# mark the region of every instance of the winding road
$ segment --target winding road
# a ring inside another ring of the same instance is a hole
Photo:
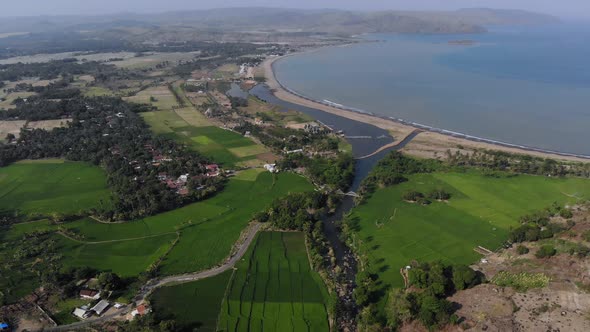
[[[246,236],[244,241],[236,245],[238,250],[232,255],[220,266],[210,269],[198,272],[186,274],[171,276],[160,279],[154,279],[150,280],[142,287],[140,291],[134,299],[134,303],[137,305],[144,301],[155,289],[169,284],[189,282],[211,277],[218,275],[233,268],[239,260],[243,257],[259,231],[260,231],[262,224],[258,223],[253,223],[247,231]],[[42,331],[67,331],[83,327],[94,324],[101,323],[123,316],[131,312],[134,306],[128,306],[115,312],[95,319],[91,319],[67,325],[46,328]]]

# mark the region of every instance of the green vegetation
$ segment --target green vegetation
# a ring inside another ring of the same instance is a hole
[[[539,258],[544,258],[551,257],[555,255],[556,255],[557,251],[553,246],[549,245],[542,245],[535,254],[536,257]]]
[[[492,278],[491,282],[499,286],[506,287],[514,287],[517,291],[524,292],[532,288],[542,288],[547,286],[550,281],[549,277],[542,273],[529,273],[525,272],[519,273],[512,273],[505,271],[501,271]]]
[[[23,162],[0,168],[0,214],[23,214],[30,217],[41,216],[55,216],[76,214],[94,208],[101,208],[110,205],[110,191],[107,186],[106,175],[101,168],[84,163],[76,162],[65,162],[61,160],[40,160],[36,162]]]
[[[530,250],[525,246],[523,245],[519,245],[516,250],[519,255],[523,255],[529,253]]]
[[[479,246],[494,250],[507,240],[511,229],[518,226],[520,217],[542,209],[556,202],[561,205],[590,197],[590,188],[588,180],[573,178],[551,178],[527,175],[490,177],[475,170],[463,173],[444,173],[418,174],[406,176],[408,181],[398,185],[378,190],[365,203],[355,208],[348,220],[348,227],[352,236],[349,241],[354,248],[369,261],[371,268],[385,284],[400,287],[404,286],[398,269],[414,260],[425,261],[440,259],[446,262],[460,264],[469,264],[481,257],[473,249]],[[401,195],[410,190],[429,192],[436,188],[442,188],[453,195],[449,202],[433,202],[429,207],[404,202]]]
[[[165,275],[189,272],[210,268],[225,258],[254,214],[270,205],[274,198],[283,196],[290,192],[311,191],[312,187],[303,177],[289,173],[275,175],[257,170],[247,170],[231,179],[224,191],[210,199],[188,205],[182,208],[139,220],[123,223],[101,223],[89,218],[56,226],[47,220],[13,225],[1,234],[4,245],[1,249],[0,264],[7,268],[1,270],[0,284],[4,292],[17,287],[25,294],[38,284],[38,278],[34,272],[39,268],[43,271],[43,265],[28,265],[38,257],[55,257],[50,261],[59,268],[89,266],[98,270],[114,272],[123,277],[134,277],[143,272],[157,273]],[[39,245],[28,239],[33,232],[50,232],[39,238]],[[26,255],[14,256],[24,246],[33,247],[25,251]],[[51,246],[46,248],[40,245]]]
[[[155,291],[151,297],[150,301],[153,307],[156,320],[160,321],[167,320],[174,320],[179,331],[192,331],[197,328],[200,331],[217,331],[216,327],[222,301],[229,281],[232,276],[232,271],[227,271],[219,275],[194,282],[160,288]]]
[[[251,140],[237,133],[210,125],[204,126],[195,126],[191,125],[175,112],[171,111],[160,111],[156,112],[147,112],[142,114],[143,118],[150,126],[154,132],[188,145],[190,147],[215,161],[227,167],[233,167],[241,162],[255,160],[257,155],[267,152],[267,149]]]
[[[218,330],[229,331],[267,330],[282,331],[286,330],[305,331],[329,331],[326,303],[328,295],[326,289],[318,275],[311,270],[304,243],[304,234],[298,233],[263,232],[249,250],[247,258],[239,263],[230,283],[221,308]]]

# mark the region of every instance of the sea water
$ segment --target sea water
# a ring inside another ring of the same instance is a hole
[[[493,140],[562,152],[590,155],[590,24],[578,23],[564,23],[550,26],[530,27],[490,28],[490,33],[473,35],[370,35],[364,37],[375,42],[328,48],[284,58],[275,63],[275,71],[278,79],[287,87],[305,96],[408,121]],[[470,41],[457,44],[452,41]]]

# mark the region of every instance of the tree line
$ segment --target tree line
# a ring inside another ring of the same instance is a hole
[[[169,139],[158,137],[154,137],[138,113],[151,110],[150,106],[128,103],[118,98],[106,97],[86,98],[78,97],[73,99],[56,102],[42,99],[21,105],[8,114],[26,120],[51,119],[67,117],[72,119],[66,128],[56,128],[50,131],[40,129],[30,130],[23,130],[15,144],[0,144],[0,166],[5,166],[18,160],[62,157],[74,161],[84,161],[100,166],[106,170],[109,184],[113,192],[113,205],[106,204],[92,212],[107,220],[125,220],[139,218],[165,211],[202,199],[221,189],[224,182],[222,178],[207,177],[205,167],[209,162],[206,158]],[[183,174],[189,174],[190,178],[187,182],[188,194],[178,195],[175,190],[169,188],[157,177],[161,172],[175,179]],[[155,159],[166,159],[161,162]]]

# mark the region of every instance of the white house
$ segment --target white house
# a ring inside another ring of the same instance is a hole
[[[76,308],[73,312],[73,315],[81,319],[85,319],[89,317],[90,316],[90,312],[86,310],[80,308]]]
[[[267,170],[272,173],[278,173],[279,171],[275,164],[265,164],[264,167]]]

